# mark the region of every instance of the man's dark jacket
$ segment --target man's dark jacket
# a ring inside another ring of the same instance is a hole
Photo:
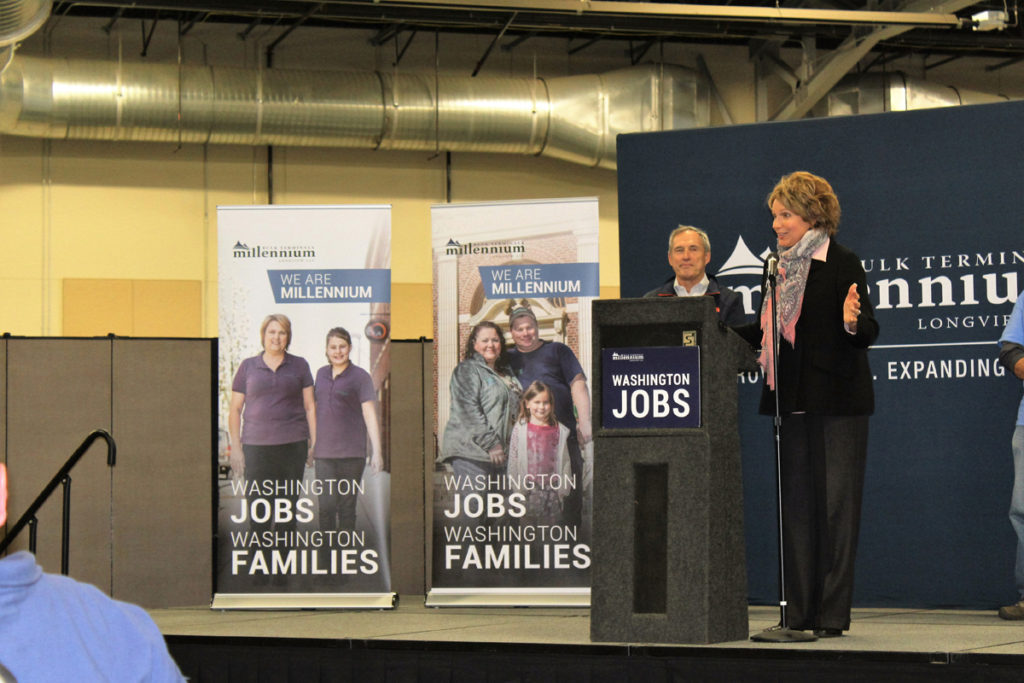
[[[730,326],[742,325],[747,322],[741,295],[726,287],[720,287],[716,279],[708,274],[709,285],[704,295],[714,297],[715,305],[721,322]],[[644,298],[667,297],[677,297],[674,287],[675,275],[661,286],[645,294]]]

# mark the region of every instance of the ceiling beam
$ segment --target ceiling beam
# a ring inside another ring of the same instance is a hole
[[[504,25],[488,46],[482,56],[477,63],[471,75],[472,77],[476,77],[496,44],[500,41],[517,16],[517,12],[513,12]]]
[[[671,18],[687,18],[777,23],[807,24],[890,25],[928,26],[952,28],[962,26],[962,20],[951,13],[937,11],[926,2],[920,3],[921,9],[894,12],[888,11],[846,10],[724,5],[703,5],[643,2],[621,2],[601,0],[376,0],[375,4],[382,6],[437,6],[452,10],[473,10],[486,9],[523,10],[540,13],[581,15],[636,16]]]
[[[912,27],[904,25],[889,25],[866,31],[855,28],[847,39],[829,54],[824,63],[807,81],[800,84],[770,119],[778,121],[802,118],[866,55],[880,42],[910,30]],[[932,0],[913,0],[904,6],[908,12],[917,12],[926,9],[942,12],[955,12],[975,4],[975,0],[945,0],[936,3]]]

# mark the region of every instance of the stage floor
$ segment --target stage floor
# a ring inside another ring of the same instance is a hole
[[[165,635],[211,638],[330,639],[357,641],[404,642],[411,647],[416,642],[469,646],[491,643],[530,645],[596,645],[590,639],[589,609],[559,608],[426,608],[423,596],[402,596],[394,610],[215,611],[205,607],[150,610],[151,615]],[[647,647],[690,647],[743,650],[793,650],[843,652],[922,653],[938,664],[965,656],[1001,655],[1024,665],[1024,622],[1001,621],[994,611],[975,611],[855,608],[851,628],[842,638],[821,639],[810,643],[765,644],[747,640],[695,646],[633,643]],[[756,633],[778,622],[778,607],[752,606],[749,611],[750,634]]]

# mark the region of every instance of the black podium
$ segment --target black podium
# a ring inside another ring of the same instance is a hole
[[[593,399],[594,450],[591,637],[593,641],[707,643],[748,639],[748,628],[740,447],[737,426],[737,371],[754,367],[753,353],[741,338],[719,323],[711,297],[645,299],[593,301]],[[673,414],[688,426],[662,426]],[[673,359],[668,363],[649,365],[655,355]]]

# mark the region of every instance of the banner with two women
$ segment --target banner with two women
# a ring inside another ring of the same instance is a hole
[[[591,366],[590,301],[599,295],[597,202],[594,198],[434,206],[432,212],[437,459],[433,469],[432,566],[428,604],[588,605],[589,597],[592,438],[589,373]]]
[[[392,601],[389,560],[389,454],[390,206],[239,206],[218,208],[219,326],[219,442],[217,478],[215,607],[391,607]]]

